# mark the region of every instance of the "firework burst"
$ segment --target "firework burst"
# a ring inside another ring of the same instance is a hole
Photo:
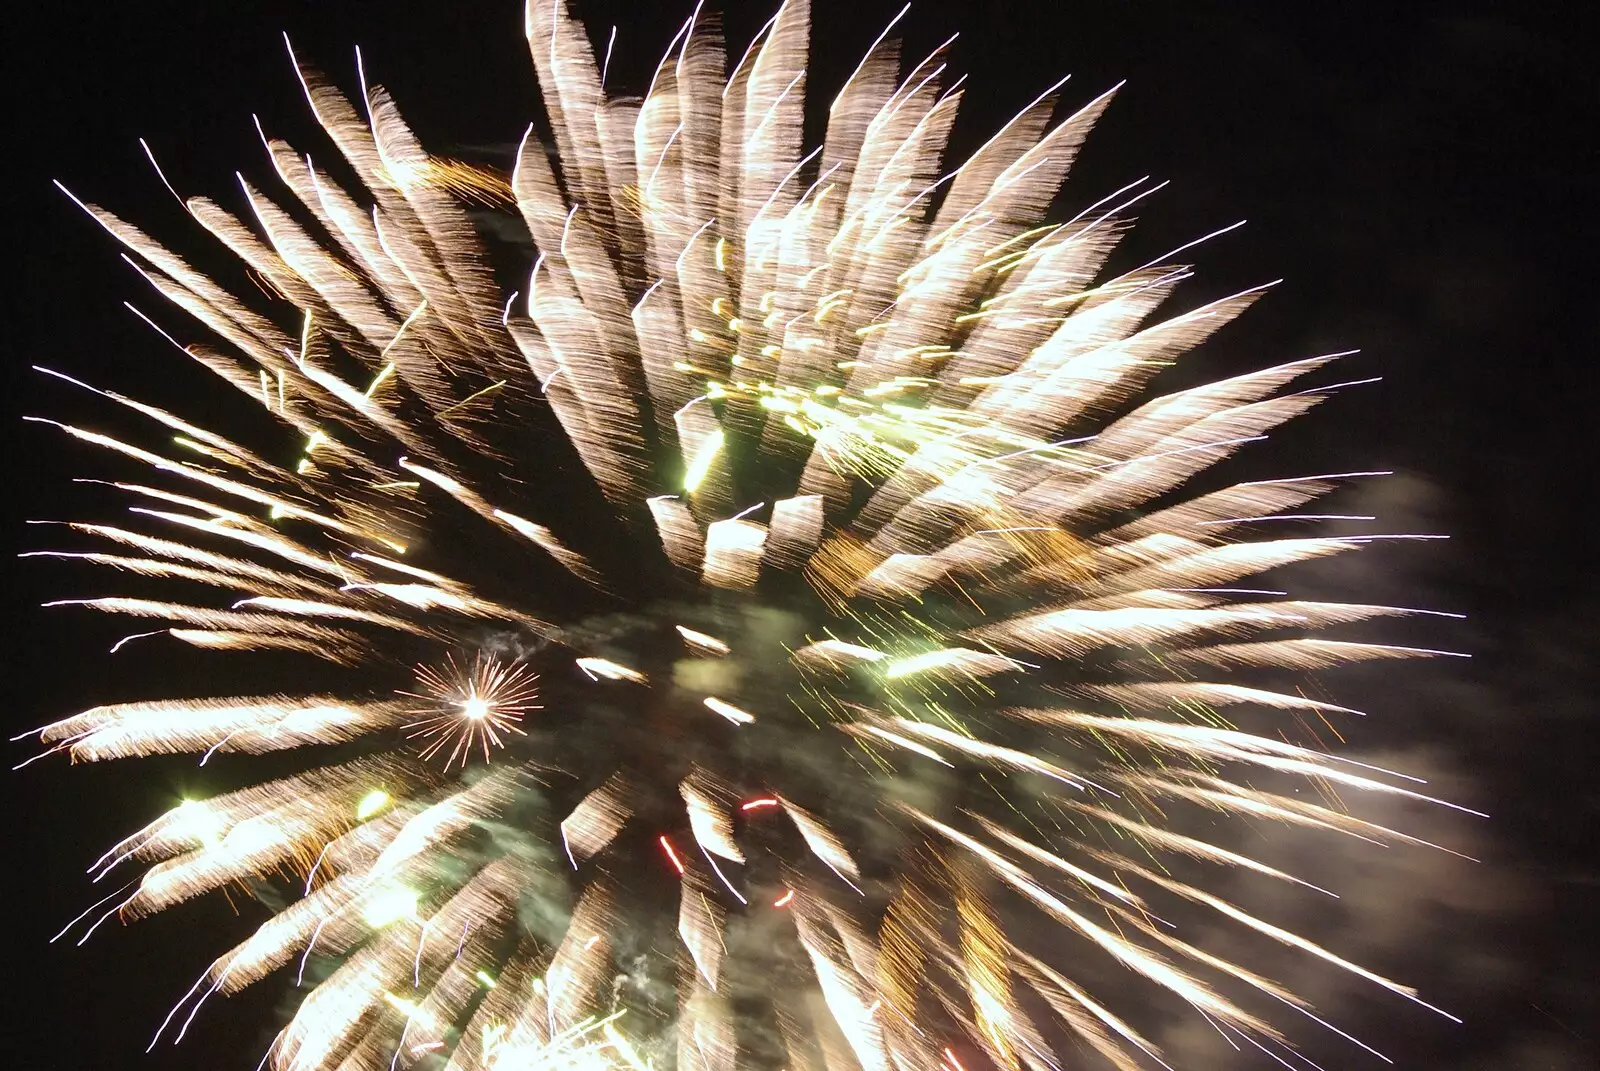
[[[294,66],[327,144],[308,155],[263,131],[277,197],[244,178],[241,216],[202,196],[184,201],[192,220],[242,260],[262,292],[241,297],[129,222],[80,200],[156,292],[211,332],[207,342],[156,328],[284,428],[254,445],[119,393],[93,392],[168,437],[158,446],[61,423],[61,432],[146,468],[112,487],[135,500],[135,524],[66,523],[93,548],[48,552],[171,584],[171,597],[72,599],[73,605],[161,622],[122,641],[327,661],[330,692],[193,697],[102,705],[43,727],[45,750],[88,761],[150,754],[245,755],[304,749],[303,773],[178,807],[112,849],[94,869],[148,868],[84,919],[135,918],[226,887],[282,886],[284,906],[205,971],[157,1034],[180,1037],[203,1003],[283,971],[306,992],[267,1055],[274,1068],[749,1067],[1054,1071],[1085,1046],[1119,1069],[1161,1060],[1145,1012],[1170,1006],[1282,1061],[1278,1016],[1316,1010],[1277,982],[1204,946],[1217,920],[1421,1004],[1418,994],[1207,891],[1219,866],[1316,898],[1328,892],[1234,847],[1215,821],[1276,824],[1305,837],[1419,843],[1347,809],[1337,791],[1428,800],[1415,780],[1346,758],[1317,742],[1350,712],[1285,674],[1444,652],[1320,634],[1411,608],[1293,598],[1249,578],[1405,534],[1315,535],[1297,508],[1371,472],[1191,486],[1192,480],[1343,385],[1289,388],[1342,356],[1314,356],[1141,401],[1155,376],[1258,299],[1261,287],[1158,319],[1188,269],[1174,254],[1108,278],[1101,269],[1151,184],[1141,181],[1045,223],[1078,147],[1112,95],[1094,96],[1055,122],[1058,82],[956,167],[942,159],[962,90],[945,84],[945,49],[906,65],[887,30],[832,99],[822,146],[802,148],[810,16],[789,1],[730,67],[714,22],[698,9],[671,43],[641,102],[608,96],[587,34],[558,0],[531,0],[524,25],[554,144],[525,134],[508,179],[428,154],[363,69],[354,103],[297,59]],[[520,219],[535,249],[489,247],[469,212]]]
[[[406,711],[418,718],[405,726],[407,738],[424,742],[420,755],[426,760],[450,747],[445,766],[464,765],[471,752],[480,748],[485,762],[491,760],[490,748],[503,748],[507,735],[526,735],[518,724],[528,711],[543,709],[536,703],[538,675],[522,665],[479,653],[468,667],[459,666],[454,655],[448,656],[443,669],[421,664],[415,668],[418,691],[399,693],[426,702],[425,706]]]

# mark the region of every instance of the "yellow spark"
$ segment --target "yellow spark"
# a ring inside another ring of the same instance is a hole
[[[713,636],[679,625],[674,625],[675,629],[689,645],[695,648],[724,656],[730,652],[730,647],[723,641]]]
[[[404,1013],[408,1018],[416,1015],[420,1008],[420,1004],[387,991],[383,995],[385,1001],[396,1009]]]
[[[898,678],[946,664],[949,660],[950,651],[936,650],[921,655],[898,659],[886,666],[884,672],[887,678]]]
[[[685,475],[684,482],[685,490],[692,493],[696,490],[709,472],[724,443],[724,432],[719,427],[704,438],[695,453]]]
[[[362,911],[362,917],[366,923],[374,928],[382,928],[400,920],[415,919],[420,898],[417,891],[401,886],[384,889],[367,899]]]
[[[393,374],[396,369],[395,363],[389,362],[376,376],[365,392],[365,396],[370,399],[378,388],[383,383]]]
[[[357,806],[356,813],[357,820],[364,820],[371,817],[386,807],[390,802],[391,798],[387,792],[381,789],[374,789],[361,798]]]
[[[197,840],[207,845],[214,845],[220,841],[224,826],[221,818],[202,801],[185,800],[169,814],[172,821],[171,833],[175,836],[186,839]]]
[[[217,456],[214,451],[197,441],[186,436],[176,435],[172,437],[174,443],[209,457]]]
[[[737,725],[749,724],[755,720],[754,716],[739,708],[716,697],[706,697],[703,701],[705,706],[728,720]]]
[[[604,679],[627,681],[634,683],[644,683],[648,680],[645,674],[607,659],[598,657],[586,656],[575,659],[575,665],[593,679],[606,678]]]
[[[439,411],[436,415],[441,417],[468,405],[482,396],[498,390],[506,385],[506,381],[502,380],[494,383],[489,386],[475,392],[459,402]]]

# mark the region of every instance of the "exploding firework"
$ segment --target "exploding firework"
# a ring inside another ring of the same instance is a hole
[[[417,685],[424,691],[404,694],[428,704],[408,712],[419,717],[408,726],[408,738],[427,742],[419,754],[426,760],[450,747],[445,767],[464,763],[474,748],[481,748],[485,762],[491,758],[490,749],[504,747],[506,736],[526,734],[517,726],[527,711],[541,709],[533,700],[537,697],[536,676],[523,665],[507,663],[479,654],[470,667],[460,667],[453,656],[447,657],[444,670],[425,665],[416,667]]]
[[[1286,672],[1443,652],[1321,636],[1320,629],[1421,610],[1299,599],[1241,581],[1390,537],[1303,535],[1300,507],[1369,472],[1234,483],[1195,493],[1190,481],[1336,389],[1286,389],[1341,355],[1316,356],[1138,402],[1155,375],[1254,302],[1264,287],[1155,319],[1188,270],[1171,255],[1105,279],[1102,267],[1151,183],[1134,183],[1057,222],[1043,222],[1107,92],[1055,121],[1058,83],[954,168],[941,160],[962,91],[946,85],[945,49],[903,67],[890,26],[831,100],[822,146],[802,148],[809,13],[787,2],[730,68],[715,23],[698,9],[671,43],[641,102],[608,96],[588,35],[557,0],[531,0],[524,25],[553,140],[525,134],[509,179],[426,153],[365,70],[354,102],[295,60],[307,101],[336,153],[310,156],[263,131],[278,197],[243,179],[243,217],[204,197],[184,201],[191,218],[242,260],[257,291],[235,293],[117,215],[80,201],[154,289],[216,337],[176,345],[283,426],[252,446],[158,407],[95,390],[169,438],[160,448],[61,423],[65,434],[144,465],[153,475],[112,485],[135,500],[136,525],[67,522],[98,549],[49,552],[168,582],[184,596],[73,600],[83,607],[162,622],[123,641],[324,660],[338,683],[325,693],[186,698],[99,706],[42,728],[46,751],[77,759],[304,751],[304,772],[176,808],[106,853],[94,872],[148,868],[82,919],[135,918],[222,888],[282,886],[288,903],[206,970],[156,1035],[180,1037],[206,1000],[283,972],[306,993],[267,1055],[273,1067],[652,1067],[1060,1068],[1081,1045],[1122,1069],[1161,1059],[1140,1022],[1170,1004],[1271,1055],[1290,1052],[1274,1013],[1317,1013],[1276,981],[1201,946],[1216,921],[1293,949],[1420,1004],[1417,994],[1206,890],[1207,869],[1234,867],[1315,897],[1326,891],[1200,833],[1223,817],[1317,837],[1415,843],[1346,809],[1339,789],[1425,800],[1411,780],[1321,748],[1311,727],[1355,713],[1285,683]],[[490,213],[524,223],[536,253],[492,245],[474,218]],[[1165,916],[1208,916],[1198,934]]]

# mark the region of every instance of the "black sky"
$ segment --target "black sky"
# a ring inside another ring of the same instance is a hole
[[[1391,666],[1369,690],[1366,748],[1432,757],[1459,799],[1495,816],[1467,836],[1485,863],[1460,875],[1484,888],[1426,915],[1429,939],[1471,946],[1476,959],[1419,958],[1432,994],[1468,1022],[1449,1029],[1389,1010],[1358,1012],[1405,1068],[1580,1068],[1600,1061],[1600,992],[1589,957],[1600,942],[1593,903],[1600,894],[1595,647],[1600,644],[1600,590],[1593,568],[1596,355],[1593,334],[1597,98],[1580,43],[1598,27],[1580,5],[1403,3],[1277,4],[927,0],[906,18],[907,56],[962,31],[954,65],[971,76],[954,151],[969,149],[1064,72],[1068,106],[1129,80],[1074,168],[1068,198],[1084,204],[1146,173],[1173,181],[1146,209],[1119,262],[1129,266],[1242,217],[1250,224],[1201,251],[1190,303],[1282,276],[1285,284],[1197,358],[1205,372],[1228,372],[1359,346],[1348,373],[1385,381],[1335,401],[1285,440],[1295,471],[1392,468],[1402,473],[1384,505],[1397,525],[1449,533],[1453,540],[1364,562],[1361,584],[1382,601],[1417,601],[1470,615],[1457,634],[1431,633],[1475,658],[1437,670]],[[249,115],[305,144],[310,126],[279,32],[343,86],[354,85],[353,44],[430,149],[496,163],[538,106],[515,1],[425,4],[333,2],[36,4],[7,13],[8,231],[19,234],[4,323],[7,413],[73,414],[84,402],[26,370],[41,363],[202,415],[216,392],[120,307],[124,299],[155,305],[107,237],[49,185],[54,177],[161,236],[183,232],[181,213],[153,176],[136,141],[145,136],[180,190],[237,200],[233,170],[269,174]],[[253,1068],[284,990],[270,981],[251,996],[210,1006],[184,1048],[141,1055],[152,1027],[238,924],[220,899],[124,928],[110,922],[85,949],[44,942],[94,897],[80,872],[102,849],[162,811],[195,780],[189,763],[82,767],[42,763],[3,777],[9,823],[7,1062],[39,1068]],[[8,734],[130,692],[167,689],[162,655],[106,657],[115,628],[34,608],[43,599],[88,592],[84,576],[29,565],[8,588]],[[48,543],[20,517],[56,518],[78,501],[66,481],[95,473],[96,459],[42,428],[10,421],[7,535],[31,549]],[[621,23],[612,80],[637,93],[688,4],[578,3],[592,24]],[[899,4],[820,2],[813,18],[813,87],[836,86]],[[768,15],[767,5],[732,2],[726,22],[738,48]]]

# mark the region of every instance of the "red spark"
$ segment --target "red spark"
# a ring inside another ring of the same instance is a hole
[[[659,838],[659,842],[663,848],[673,866],[680,875],[684,874],[685,870],[684,866],[666,836],[664,835]]]

